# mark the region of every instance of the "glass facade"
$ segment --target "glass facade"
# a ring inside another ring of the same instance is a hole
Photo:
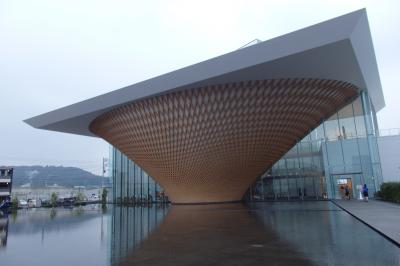
[[[152,231],[155,230],[162,221],[168,212],[168,206],[161,204],[159,205],[153,205],[150,207],[129,207],[115,206],[112,208],[111,233],[111,237],[110,246],[111,244],[110,264],[115,265],[119,264],[123,258],[138,247],[139,247],[141,242],[148,238]]]
[[[288,152],[255,182],[246,196],[249,200],[274,200],[309,199],[338,199],[344,197],[344,188],[348,186],[353,198],[360,198],[361,185],[367,184],[372,197],[382,182],[382,177],[377,142],[378,127],[376,121],[376,115],[367,93],[363,91],[353,102],[339,110],[332,116],[312,131]]]
[[[367,184],[372,197],[382,182],[382,177],[377,142],[378,130],[374,108],[366,91],[362,91],[354,101],[339,110],[332,116],[324,121],[289,151],[253,184],[245,196],[247,200],[293,200],[316,199],[337,199],[343,197],[345,187],[349,186],[352,198],[359,198],[362,184]],[[163,190],[152,178],[137,165],[116,149],[111,148],[111,160],[113,183],[112,198],[115,203],[167,202],[168,199]]]
[[[168,197],[165,195],[163,190],[158,183],[154,181],[151,177],[136,164],[114,147],[111,147],[110,151],[111,164],[110,162],[113,185],[112,192],[111,194],[112,202],[120,204],[122,203],[127,204],[139,204],[157,202],[168,202]]]

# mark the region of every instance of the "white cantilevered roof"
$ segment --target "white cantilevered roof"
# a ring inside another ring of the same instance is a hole
[[[371,36],[366,11],[362,9],[306,28],[293,32],[238,50],[150,79],[80,102],[40,115],[24,120],[30,125],[37,128],[90,136],[95,136],[89,129],[90,123],[98,116],[119,106],[138,100],[172,91],[200,87],[207,85],[241,81],[292,78],[313,78],[345,81],[353,84],[362,89],[367,89],[376,111],[382,109],[385,105]]]

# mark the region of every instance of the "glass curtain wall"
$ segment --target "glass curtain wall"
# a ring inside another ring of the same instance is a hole
[[[246,197],[251,200],[278,200],[343,198],[345,186],[349,187],[352,198],[359,198],[362,184],[367,184],[372,197],[382,182],[381,168],[377,143],[377,137],[378,131],[375,112],[366,91],[362,91],[354,101],[338,111],[311,132],[288,152],[265,173],[260,177],[250,189]]]
[[[153,179],[135,163],[117,149],[113,147],[111,147],[110,163],[113,182],[113,187],[111,195],[113,203],[124,204],[131,204],[155,202],[168,202],[168,197],[165,195],[163,190],[157,182]]]
[[[123,258],[138,247],[140,246],[141,242],[148,238],[151,232],[156,229],[165,217],[168,212],[168,207],[162,203],[151,207],[133,207],[113,206],[112,213],[111,228],[111,238],[110,245],[111,243],[110,265],[116,265],[120,263]]]

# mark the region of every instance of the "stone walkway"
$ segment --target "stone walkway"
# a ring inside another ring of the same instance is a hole
[[[333,202],[355,217],[371,227],[396,243],[400,247],[400,204],[391,203],[382,201],[374,200],[370,200],[369,202],[365,202],[358,200],[335,200]]]

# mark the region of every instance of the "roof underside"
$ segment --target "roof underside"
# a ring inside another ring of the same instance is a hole
[[[374,51],[365,8],[282,36],[199,63],[120,89],[71,105],[25,120],[30,125],[37,128],[90,136],[95,136],[89,130],[90,123],[101,114],[131,102],[177,90],[181,90],[217,84],[255,80],[291,78],[312,78],[336,80],[352,83],[359,88],[368,90],[376,112],[382,109],[385,105]]]

